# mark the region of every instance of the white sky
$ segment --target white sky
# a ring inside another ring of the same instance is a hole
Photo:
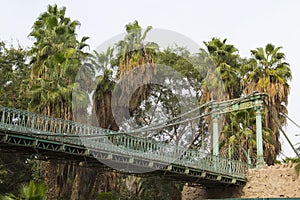
[[[99,0],[74,1],[68,0],[53,1],[35,0],[0,0],[1,9],[0,14],[0,40],[15,44],[17,40],[23,46],[30,46],[32,42],[27,37],[31,29],[33,23],[41,12],[46,11],[47,5],[56,3],[60,6],[67,6],[67,13],[66,15],[81,22],[81,27],[79,31],[79,37],[84,36],[92,37],[89,41],[92,50],[107,40],[116,35],[124,32],[124,25],[137,19],[143,28],[150,25],[155,28],[168,29],[182,34],[190,38],[198,43],[203,47],[202,41],[208,41],[213,37],[228,38],[227,43],[235,45],[240,50],[240,55],[250,57],[250,50],[261,47],[270,42],[278,46],[283,46],[283,51],[286,55],[286,60],[290,63],[293,74],[293,79],[291,83],[291,93],[289,99],[289,116],[298,123],[300,123],[300,93],[297,88],[300,81],[300,56],[298,56],[300,41],[300,1],[294,0],[247,0],[242,1],[238,0],[212,0],[208,1],[194,0],[188,0],[184,1],[180,0],[128,0],[124,1],[110,0],[105,1]],[[285,130],[294,144],[300,141],[300,136],[296,137],[295,134],[299,134],[300,130],[290,123]],[[284,139],[282,139],[284,149],[283,153],[289,156],[295,155]]]

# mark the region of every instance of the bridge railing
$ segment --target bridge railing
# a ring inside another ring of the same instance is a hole
[[[156,141],[152,139],[140,138],[125,134],[120,134],[118,135],[103,136],[96,138],[82,138],[87,148],[100,149],[120,154],[124,154],[138,158],[143,158],[145,159],[159,161],[163,163],[172,163],[177,164],[183,166],[190,167],[207,171],[213,171],[217,173],[227,175],[231,175],[242,178],[246,178],[245,177],[247,167],[246,163],[221,157],[217,157],[205,152],[203,152],[196,150],[190,149],[186,147],[173,145]]]
[[[44,135],[51,136],[51,135],[56,136],[60,135],[62,136],[71,135],[75,135],[79,136],[84,135],[99,135],[108,134],[112,131],[96,127],[87,125],[67,120],[65,120],[49,116],[38,114],[33,113],[17,109],[0,106],[0,126],[7,129],[14,129],[14,131]]]
[[[171,163],[203,170],[207,171],[211,171],[222,174],[229,174],[244,179],[247,167],[245,163],[220,157],[216,157],[210,154],[194,150],[187,148],[156,141],[149,138],[143,138],[125,134],[121,134],[112,131],[75,122],[28,112],[21,110],[3,107],[0,106],[0,128],[24,134],[33,134],[41,138],[45,138],[74,145],[83,145],[89,149],[94,149],[103,150],[124,155],[156,161],[163,163]]]

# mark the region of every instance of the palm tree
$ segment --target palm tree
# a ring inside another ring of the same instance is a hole
[[[247,110],[242,110],[229,113],[225,114],[226,122],[227,122],[224,126],[222,130],[220,138],[221,144],[220,143],[221,156],[228,157],[242,161],[247,162],[250,160],[252,165],[255,166],[256,160],[256,133],[255,124],[256,118],[254,109],[249,109]],[[272,139],[270,135],[270,130],[264,126],[262,131],[264,143],[268,144],[272,144]]]
[[[78,21],[65,17],[66,7],[58,8],[57,5],[49,5],[46,12],[42,13],[35,22],[29,35],[34,41],[33,46],[29,52],[30,58],[31,74],[28,91],[31,100],[29,104],[29,110],[69,120],[73,120],[72,105],[72,91],[74,88],[76,75],[84,60],[87,58],[88,54],[84,52],[84,48],[87,47],[86,41],[89,37],[84,37],[80,40],[77,40],[76,31],[80,24]],[[52,187],[49,191],[48,197],[57,199],[58,197],[68,193],[72,188],[72,182],[68,181],[70,174],[75,175],[77,167],[72,164],[68,164],[57,165],[57,163],[51,162],[46,167],[46,178],[49,188]],[[54,174],[48,173],[52,170],[57,173]],[[58,177],[49,177],[52,175]],[[71,168],[74,170],[69,170]]]
[[[255,147],[255,129],[254,131],[252,125],[255,121],[255,116],[251,110],[241,110],[243,111],[238,111],[231,113],[226,113],[226,121],[229,122],[225,124],[222,131],[221,138],[220,137],[221,142],[220,146],[221,152],[220,154],[225,157],[230,157],[242,161],[247,162],[247,157],[248,149],[250,149],[253,154],[253,147]],[[251,156],[252,158],[252,153]]]
[[[249,94],[255,91],[268,94],[268,98],[266,100],[266,105],[271,109],[272,115],[268,114],[267,110],[264,111],[265,117],[264,127],[271,129],[271,136],[272,140],[271,143],[264,142],[264,156],[267,164],[274,164],[275,160],[281,149],[281,145],[279,139],[280,132],[279,127],[286,125],[286,119],[281,113],[287,114],[288,97],[290,89],[288,82],[292,79],[291,71],[289,65],[285,60],[285,54],[281,52],[282,47],[276,47],[272,44],[268,44],[263,48],[258,48],[255,50],[251,50],[252,56],[247,66],[248,71],[245,75],[245,78],[243,84],[245,94]]]
[[[204,49],[200,49],[199,57],[203,57],[206,72],[207,76],[203,79],[203,92],[201,98],[201,104],[207,103],[212,100],[222,101],[240,97],[241,93],[241,89],[240,82],[241,78],[240,73],[241,63],[241,59],[236,48],[232,45],[226,43],[227,39],[222,40],[218,38],[212,38],[212,40],[204,43],[207,49],[207,53]],[[219,127],[224,126],[224,130],[219,129],[221,132],[219,139],[220,147],[221,152],[228,151],[230,143],[229,137],[231,137],[226,127],[232,127],[232,121],[234,116],[226,117],[222,115],[218,121]],[[212,119],[213,118],[209,117],[205,120],[207,124],[212,124]],[[212,126],[209,126],[209,132],[212,133]],[[213,142],[211,139],[211,145]]]
[[[77,21],[73,21],[65,16],[66,7],[59,9],[57,5],[51,6],[49,4],[47,12],[42,13],[37,19],[29,36],[33,38],[35,41],[33,46],[29,53],[31,57],[31,64],[32,68],[31,73],[31,78],[29,90],[33,100],[30,103],[31,110],[67,119],[72,119],[71,106],[71,93],[76,74],[83,60],[86,58],[87,54],[83,52],[83,48],[87,46],[85,42],[89,37],[82,37],[81,41],[77,41],[75,30],[81,24]]]
[[[46,200],[47,189],[46,185],[42,183],[40,184],[36,184],[32,181],[30,181],[29,185],[24,185],[20,190],[20,194],[17,196],[16,196],[12,194],[8,194],[2,197],[1,196],[1,200]]]
[[[105,129],[118,130],[119,128],[115,121],[111,108],[111,102],[112,92],[114,88],[115,84],[113,73],[113,68],[111,64],[113,56],[113,48],[108,48],[106,52],[99,53],[95,51],[94,54],[95,54],[92,62],[96,69],[102,73],[96,79],[97,84],[96,89],[94,93],[93,98],[94,103],[93,104],[97,117],[98,123],[97,125]]]
[[[143,30],[137,21],[132,22],[134,23],[130,23],[125,26],[127,34],[124,39],[116,43],[117,55],[117,63],[119,67],[120,78],[128,72],[133,69],[137,67],[145,67],[142,65],[149,64],[154,64],[154,56],[155,52],[158,48],[158,45],[152,42],[143,43],[146,38],[147,34],[153,27],[149,26],[143,31]]]
[[[139,22],[135,21],[126,25],[126,30],[127,34],[124,39],[116,43],[117,58],[114,64],[119,67],[118,72],[119,77],[121,81],[125,79],[130,81],[131,87],[135,88],[136,81],[133,73],[128,73],[134,69],[139,71],[135,71],[140,74],[139,76],[145,83],[149,83],[152,77],[155,72],[155,68],[154,64],[156,53],[158,49],[158,44],[151,42],[145,42],[145,38],[152,27],[148,26],[144,31],[138,23]],[[133,112],[148,95],[150,87],[150,85],[144,85],[136,90],[129,104],[129,111],[132,116]],[[122,92],[120,96],[120,101],[124,101],[124,97],[128,96],[128,87],[127,89],[124,83],[124,87],[123,84],[120,89]],[[122,103],[119,104],[122,105]]]
[[[212,75],[214,75],[213,80],[210,79],[206,82],[210,81],[215,82],[221,80],[215,80],[219,78],[223,81],[223,88],[225,97],[221,98],[218,93],[209,99],[214,98],[215,100],[226,100],[240,97],[241,93],[240,80],[239,69],[241,66],[240,59],[237,48],[232,45],[226,43],[227,39],[222,40],[218,38],[212,38],[212,40],[204,43],[206,46],[208,53],[208,58],[210,62],[207,68],[215,68],[206,70],[211,70]],[[210,90],[214,90],[213,86]]]

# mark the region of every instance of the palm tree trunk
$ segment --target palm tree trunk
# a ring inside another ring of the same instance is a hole
[[[47,197],[48,200],[56,200],[57,198],[56,191],[55,193],[56,181],[57,171],[56,169],[57,163],[54,162],[54,161],[50,161],[46,164],[45,175],[45,182],[48,188]]]

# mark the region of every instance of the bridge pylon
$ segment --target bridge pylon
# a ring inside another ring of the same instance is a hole
[[[212,151],[214,156],[219,156],[219,127],[218,127],[220,115],[223,114],[235,111],[248,109],[253,108],[255,109],[256,119],[256,132],[257,156],[256,161],[257,159],[256,166],[257,168],[261,168],[264,162],[263,155],[263,148],[262,125],[262,112],[264,100],[266,98],[267,94],[255,92],[255,93],[249,95],[245,97],[240,98],[221,102],[213,102],[210,107],[212,114],[212,127],[213,125],[212,132]]]

